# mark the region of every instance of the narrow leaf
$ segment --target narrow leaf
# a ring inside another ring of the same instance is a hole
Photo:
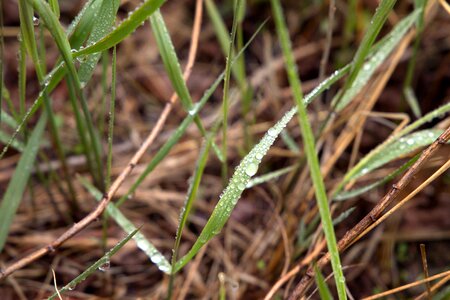
[[[2,251],[7,238],[10,226],[18,208],[26,188],[39,147],[47,120],[47,115],[43,113],[33,130],[12,177],[9,183],[0,205],[0,252]]]

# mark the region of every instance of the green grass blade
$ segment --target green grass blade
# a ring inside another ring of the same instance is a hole
[[[213,0],[205,0],[205,6],[210,19],[211,19],[216,35],[224,55],[228,55],[227,54],[229,50],[230,40],[230,36],[229,32],[226,27],[224,22],[220,15],[219,11],[216,6]],[[244,70],[243,60],[238,60],[235,65],[232,69],[233,75],[238,83],[241,85],[244,84],[245,77]],[[234,47],[233,49],[233,57],[234,55]]]
[[[376,156],[381,156],[379,153],[385,151],[385,148],[391,144],[397,141],[402,137],[416,129],[426,123],[443,116],[450,111],[450,103],[448,103],[430,112],[421,118],[412,123],[396,134],[396,135],[380,145],[370,152],[355,165],[351,170],[347,172],[343,180],[340,185],[340,188],[345,184],[353,179],[356,179],[355,175],[359,173],[367,174],[363,170],[374,158]]]
[[[364,62],[367,57],[372,46],[388,16],[396,2],[396,0],[382,0],[377,8],[368,28],[355,55],[354,56],[352,64],[352,69],[348,78],[342,90],[345,92],[350,88],[360,72],[361,72]],[[340,97],[335,101],[335,105],[340,105]]]
[[[2,251],[8,235],[9,229],[18,207],[22,198],[35,161],[39,146],[42,140],[42,136],[47,122],[47,117],[46,113],[43,113],[33,130],[26,146],[16,167],[13,175],[9,183],[0,205],[0,252]]]
[[[118,44],[130,34],[138,27],[161,6],[164,2],[164,0],[147,0],[131,13],[128,18],[118,25],[113,31],[97,42],[84,48],[74,52],[74,57],[78,57],[82,55],[92,54],[98,52],[106,50]]]
[[[268,150],[274,142],[277,137],[295,113],[295,110],[291,110],[265,134],[261,140],[242,160],[235,171],[212,213],[207,223],[194,244],[187,254],[176,263],[175,272],[177,272],[192,259],[202,246],[219,233],[231,214],[233,209],[245,188],[250,180],[256,173],[261,160],[266,154]]]
[[[25,147],[24,143],[21,141],[16,139],[11,141],[11,136],[2,130],[0,128],[0,142],[4,143],[5,144],[10,143],[10,146],[20,152],[24,152],[23,151]]]
[[[190,184],[189,187],[186,200],[181,210],[179,221],[180,221],[177,229],[172,259],[172,274],[176,273],[175,272],[175,266],[177,259],[183,230],[185,226],[194,201],[197,195],[204,169],[206,165],[213,138],[213,134],[209,134],[209,135],[200,153],[196,166],[195,171]]]
[[[171,266],[167,259],[157,249],[153,244],[149,242],[143,234],[138,232],[133,237],[139,249],[141,249],[158,268],[165,273],[170,274]],[[115,221],[123,230],[129,234],[135,232],[137,229],[130,220],[128,220],[112,202],[107,205],[106,211]],[[100,191],[91,184],[83,177],[79,177],[80,181],[89,192],[94,196],[97,201],[101,200],[103,195]]]
[[[363,65],[361,71],[357,73],[355,78],[350,86],[345,91],[343,95],[335,97],[335,102],[340,98],[339,103],[336,103],[336,111],[339,111],[346,107],[352,100],[362,89],[367,83],[375,72],[400,42],[405,35],[420,15],[421,10],[416,10],[397,24],[392,31],[388,34],[379,48],[369,58]]]
[[[184,80],[182,72],[177,55],[163,18],[159,10],[150,16],[151,27],[157,43],[160,54],[168,76],[177,94],[184,109],[188,112],[192,109],[193,102],[185,81]],[[194,120],[202,135],[206,137],[206,132],[201,122],[200,118],[197,115]],[[223,156],[217,146],[213,142],[213,147],[219,159],[223,162]]]
[[[116,253],[134,236],[138,233],[139,228],[130,233],[116,245],[112,248],[103,256],[78,276],[59,290],[60,295],[65,292],[73,290],[75,287],[91,275],[99,269],[104,269],[109,266],[111,257]],[[59,296],[58,293],[54,293],[53,295],[48,298],[49,300],[57,298]]]
[[[345,182],[356,179],[389,162],[397,158],[407,154],[420,148],[428,145],[435,141],[443,131],[439,129],[429,129],[416,132],[400,138],[384,146],[382,150],[377,152],[375,155],[371,156],[369,160],[365,160],[365,164],[358,164],[357,168],[352,169],[351,176],[345,176]]]
[[[356,189],[351,190],[347,191],[342,191],[333,196],[333,200],[338,201],[343,201],[360,195],[379,186],[383,185],[388,182],[392,180],[396,177],[401,174],[411,166],[412,166],[414,162],[418,159],[419,155],[417,155],[411,159],[406,163],[396,170],[385,177],[375,182]]]
[[[329,288],[319,268],[318,269],[316,264],[314,264],[315,280],[319,291],[320,299],[323,300],[331,300],[334,298],[333,297]]]
[[[1,117],[1,113],[3,109],[2,102],[3,102],[3,98],[4,78],[4,38],[2,33],[0,36],[0,124],[2,120]],[[1,2],[0,5],[0,29],[3,33],[4,28],[3,23],[3,2]]]
[[[301,129],[304,147],[314,187],[323,229],[327,243],[328,249],[331,255],[331,263],[334,274],[339,299],[346,299],[345,278],[342,270],[337,243],[325,188],[320,169],[319,160],[315,148],[315,139],[309,122],[301,88],[301,85],[292,51],[290,39],[279,0],[271,0],[277,34],[278,35],[285,60],[285,66],[292,92],[296,102],[298,111],[298,119]]]
[[[415,0],[414,2],[416,9],[421,10],[421,13],[419,17],[416,22],[417,32],[416,37],[413,48],[413,53],[408,65],[406,73],[405,80],[403,86],[403,90],[404,96],[411,109],[416,117],[420,118],[422,114],[420,108],[420,106],[413,90],[412,85],[417,56],[424,28],[424,24],[425,8],[427,4],[428,0]]]
[[[228,178],[227,149],[227,144],[228,122],[229,99],[229,95],[231,72],[231,62],[233,58],[234,47],[234,43],[236,38],[236,34],[238,22],[238,15],[242,1],[240,0],[236,0],[234,11],[234,15],[231,33],[228,48],[227,58],[226,62],[224,82],[223,92],[222,109],[222,154],[225,159],[222,164],[222,178],[225,183]]]
[[[116,47],[113,48],[112,67],[112,73],[111,92],[109,116],[108,131],[108,143],[107,160],[106,167],[105,186],[107,190],[110,185],[111,179],[112,157],[113,138],[114,128],[115,111],[116,89]]]
[[[94,43],[103,38],[111,31],[115,21],[117,12],[120,4],[120,0],[107,0],[102,2],[102,4],[96,18],[94,18],[94,22],[91,33],[87,41],[87,45]],[[83,88],[91,78],[94,71],[95,67],[100,59],[101,53],[95,53],[86,57],[82,59],[78,73]]]

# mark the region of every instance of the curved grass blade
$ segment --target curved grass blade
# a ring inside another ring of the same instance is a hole
[[[62,288],[59,291],[60,294],[72,290],[79,284],[99,269],[101,270],[105,266],[109,266],[110,262],[110,258],[122,248],[139,230],[139,227],[130,233],[115,246],[103,256],[93,264],[89,267],[82,273]],[[58,297],[58,293],[55,293],[47,299],[51,300]]]
[[[177,94],[184,109],[189,112],[192,108],[193,102],[185,81],[184,80],[182,72],[177,55],[163,18],[159,10],[158,10],[150,16],[151,27],[156,40],[161,57],[169,78]],[[203,126],[199,117],[197,115],[194,120],[198,128],[203,136],[206,137],[206,131]],[[222,161],[224,161],[224,157],[214,142],[213,144],[213,148],[218,157]]]
[[[393,143],[403,136],[411,132],[426,123],[431,121],[436,118],[444,116],[448,112],[450,111],[450,102],[430,112],[421,118],[409,125],[399,132],[394,136],[390,138],[385,142],[376,147],[375,149],[370,152],[363,158],[349,171],[346,174],[338,189],[339,192],[343,185],[354,179],[356,179],[354,174],[361,173],[366,174],[362,171],[367,164],[372,160],[374,156],[380,155],[379,153],[384,151],[385,148],[392,143]]]
[[[102,2],[102,4],[96,18],[94,20],[92,30],[86,44],[91,44],[96,42],[104,37],[111,31],[115,21],[117,12],[120,4],[120,0],[107,0]],[[88,56],[84,59],[82,61],[78,72],[82,87],[84,87],[91,78],[95,67],[100,59],[101,53],[95,53]]]
[[[360,45],[353,59],[352,64],[352,69],[348,78],[342,90],[345,93],[353,84],[358,75],[361,71],[365,60],[368,55],[373,44],[380,31],[388,16],[396,2],[396,0],[382,0],[377,8],[373,17]],[[340,106],[341,99],[342,93],[340,93],[338,97],[334,102],[334,106]]]
[[[220,198],[209,219],[198,238],[188,253],[177,262],[175,266],[175,272],[177,272],[192,259],[202,246],[206,244],[211,239],[220,232],[231,214],[237,202],[252,176],[256,175],[261,160],[265,155],[277,137],[296,112],[295,110],[291,110],[278,122],[271,128],[268,131],[261,140],[242,160],[237,168]]]
[[[160,270],[169,275],[171,270],[171,265],[161,252],[159,252],[155,246],[150,242],[147,239],[141,232],[137,232],[133,237],[139,249],[141,249]],[[108,203],[106,210],[107,212],[124,231],[130,234],[138,230],[128,218],[122,214],[120,210],[112,203]],[[79,179],[83,185],[95,198],[99,202],[102,198],[102,193],[90,183],[85,178],[80,176]]]
[[[233,57],[234,49],[234,45],[236,37],[236,33],[238,25],[238,13],[240,9],[242,2],[241,0],[236,0],[235,3],[234,13],[232,27],[228,47],[224,81],[223,93],[222,102],[222,154],[224,158],[222,165],[222,177],[224,184],[228,178],[227,150],[228,122],[229,98],[229,93],[231,73],[232,69],[231,64]]]
[[[147,0],[140,6],[131,13],[128,18],[118,25],[113,31],[103,38],[97,42],[82,49],[73,53],[74,57],[78,57],[82,55],[92,54],[98,52],[106,50],[118,44],[130,34],[138,27],[164,3],[164,0]]]
[[[428,145],[435,141],[443,131],[438,129],[430,129],[416,132],[400,138],[386,145],[381,151],[377,151],[375,155],[371,156],[369,160],[366,160],[364,164],[358,164],[354,171],[350,173],[351,176],[345,176],[345,182],[356,179],[387,163],[392,161],[400,156],[405,155],[424,146]]]
[[[342,201],[350,199],[360,195],[366,192],[384,184],[392,180],[396,177],[401,174],[411,166],[413,165],[415,161],[419,158],[419,154],[414,157],[404,164],[399,168],[385,177],[375,182],[359,188],[347,191],[342,191],[333,196],[333,201]]]
[[[297,66],[293,56],[290,38],[282,10],[282,8],[279,0],[271,0],[272,10],[274,15],[276,31],[280,42],[285,62],[285,67],[292,93],[296,103],[298,114],[298,121],[300,125],[305,152],[315,192],[317,205],[319,209],[320,218],[328,249],[330,253],[331,262],[338,294],[340,300],[347,299],[345,284],[345,278],[343,273],[335,234],[327,196],[323,179],[321,174],[318,156],[316,152],[315,140],[308,117],[305,103],[304,103],[300,80],[298,76]]]
[[[9,183],[0,205],[0,252],[2,251],[8,235],[9,229],[21,200],[33,167],[45,127],[47,120],[47,114],[43,113],[33,130],[12,177]]]
[[[390,33],[386,37],[380,47],[369,58],[362,66],[361,70],[356,75],[350,86],[347,88],[342,96],[337,96],[334,101],[340,99],[338,103],[336,103],[336,111],[339,111],[346,107],[351,101],[362,89],[364,87],[381,64],[385,62],[387,58],[394,49],[399,43],[418,18],[422,10],[418,9],[398,23]]]
[[[424,24],[425,8],[427,4],[428,0],[415,0],[414,2],[416,9],[421,9],[421,13],[419,17],[416,22],[417,31],[416,38],[414,43],[412,56],[408,64],[405,79],[403,86],[403,92],[404,96],[412,111],[417,118],[420,118],[422,114],[420,107],[412,86],[412,82],[414,75],[414,71],[416,63],[417,56],[424,28]]]

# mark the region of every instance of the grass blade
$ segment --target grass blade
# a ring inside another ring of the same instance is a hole
[[[391,161],[401,156],[428,145],[435,141],[443,131],[438,129],[429,129],[416,132],[400,138],[388,144],[378,151],[367,160],[364,160],[364,164],[359,163],[345,178],[345,182],[354,180]]]
[[[353,59],[352,64],[352,69],[348,78],[342,90],[345,92],[351,87],[353,83],[356,79],[363,66],[365,60],[368,55],[371,48],[374,42],[387,18],[397,0],[382,0],[377,8],[375,13],[373,17],[361,43]],[[341,97],[339,97],[334,103],[335,106],[339,106],[341,101]]]
[[[331,262],[337,288],[339,299],[346,299],[345,278],[341,266],[338,248],[327,197],[318,159],[315,148],[315,139],[309,122],[301,88],[301,85],[291,47],[291,43],[279,0],[271,0],[272,9],[274,16],[276,28],[285,60],[285,66],[292,92],[296,102],[298,111],[298,119],[301,129],[304,147],[310,172],[314,187],[322,225],[326,240],[328,249],[331,255]]]
[[[169,78],[177,94],[184,109],[189,113],[192,108],[193,102],[185,81],[184,80],[181,68],[173,44],[162,16],[158,9],[155,13],[150,16],[150,20],[152,27],[153,33],[155,37],[162,60]],[[206,136],[206,132],[198,116],[195,116],[194,120],[197,126],[204,137]],[[213,147],[219,159],[223,162],[224,158],[217,146],[213,142]]]
[[[406,163],[396,170],[385,177],[375,182],[365,186],[355,189],[347,191],[342,191],[338,193],[333,196],[333,200],[337,201],[341,201],[349,199],[360,195],[372,189],[382,185],[392,180],[399,175],[409,168],[418,159],[419,155],[416,155]]]
[[[344,185],[353,179],[356,179],[355,174],[361,173],[366,174],[362,171],[368,163],[372,160],[374,156],[379,156],[379,153],[383,151],[387,146],[426,123],[443,116],[450,111],[450,103],[448,103],[430,112],[421,118],[417,120],[403,129],[394,136],[389,139],[385,142],[381,144],[369,153],[363,158],[349,171],[346,174],[338,189],[338,193]]]
[[[110,264],[110,258],[116,253],[134,236],[139,232],[139,227],[129,234],[116,245],[112,248],[103,256],[78,276],[58,291],[61,294],[65,292],[73,290],[75,287],[99,269],[104,268]],[[53,295],[48,298],[49,300],[54,299],[58,297],[58,293],[54,293]]]
[[[147,0],[131,13],[128,18],[121,23],[110,33],[95,43],[77,51],[73,53],[74,57],[78,57],[82,55],[92,54],[98,52],[106,50],[118,44],[130,34],[138,27],[164,3],[164,0]]]
[[[319,291],[320,299],[325,300],[331,300],[334,298],[333,297],[329,288],[319,268],[318,269],[316,264],[314,264],[315,278],[316,283]]]
[[[10,226],[15,215],[23,195],[35,161],[39,146],[42,140],[42,136],[47,122],[47,117],[46,113],[43,113],[33,130],[12,177],[9,183],[0,205],[0,252],[2,251],[9,231]]]
[[[165,273],[170,274],[171,266],[167,259],[161,254],[153,244],[149,242],[145,236],[142,233],[138,232],[133,237],[139,249],[141,249],[159,269]],[[113,203],[109,203],[106,209],[106,211],[124,231],[130,234],[138,230],[128,218],[122,214],[118,208]],[[95,198],[99,202],[102,198],[102,193],[85,179],[86,178],[80,177],[78,178],[83,185]]]
[[[399,43],[407,32],[418,18],[420,16],[421,10],[416,10],[397,24],[391,32],[386,37],[381,45],[362,66],[362,71],[357,73],[354,80],[341,97],[337,95],[336,102],[339,98],[339,103],[336,103],[336,111],[339,111],[346,107],[357,94],[361,91],[381,64],[384,63],[389,55]]]

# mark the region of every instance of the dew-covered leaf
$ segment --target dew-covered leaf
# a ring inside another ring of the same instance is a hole
[[[171,266],[169,262],[162,253],[158,251],[156,247],[141,233],[136,231],[138,230],[128,218],[124,215],[121,212],[113,203],[109,203],[106,208],[106,210],[108,213],[123,230],[129,234],[136,233],[133,237],[139,249],[141,249],[158,268],[165,273],[169,274],[171,270]],[[85,179],[83,177],[79,177],[80,181],[84,186],[95,198],[99,202],[102,198],[102,193]]]
[[[103,38],[97,42],[82,49],[73,53],[74,57],[78,57],[82,55],[85,55],[103,51],[108,49],[119,43],[124,39],[130,34],[135,31],[137,27],[141,26],[145,20],[157,10],[164,2],[164,0],[148,0],[144,2],[129,15],[127,19],[122,22],[111,32]]]
[[[59,294],[75,289],[78,284],[79,284],[87,278],[92,274],[98,270],[103,271],[107,271],[110,266],[110,260],[113,255],[118,251],[132,238],[139,232],[139,228],[137,228],[128,234],[128,235],[112,248],[104,255],[82,273],[59,290]],[[51,300],[59,297],[58,291],[56,292],[47,299]]]
[[[35,161],[36,156],[38,152],[47,120],[47,116],[44,112],[33,130],[26,146],[15,169],[14,173],[9,183],[0,205],[0,253],[2,250],[7,238],[10,226],[15,215],[22,198]]]
[[[391,32],[383,39],[383,43],[378,48],[376,52],[372,54],[366,62],[365,62],[348,89],[347,88],[342,96],[343,97],[337,96],[334,101],[340,99],[336,106],[336,110],[339,111],[346,107],[352,100],[362,89],[364,87],[381,64],[384,63],[389,55],[402,39],[408,30],[409,30],[420,15],[420,10],[416,10],[397,24]]]
[[[435,141],[443,131],[436,129],[429,129],[416,132],[413,133],[400,138],[388,144],[380,151],[379,151],[374,155],[363,165],[358,165],[358,169],[352,174],[351,178],[346,178],[346,182],[356,179],[383,165],[420,148],[428,145]]]

